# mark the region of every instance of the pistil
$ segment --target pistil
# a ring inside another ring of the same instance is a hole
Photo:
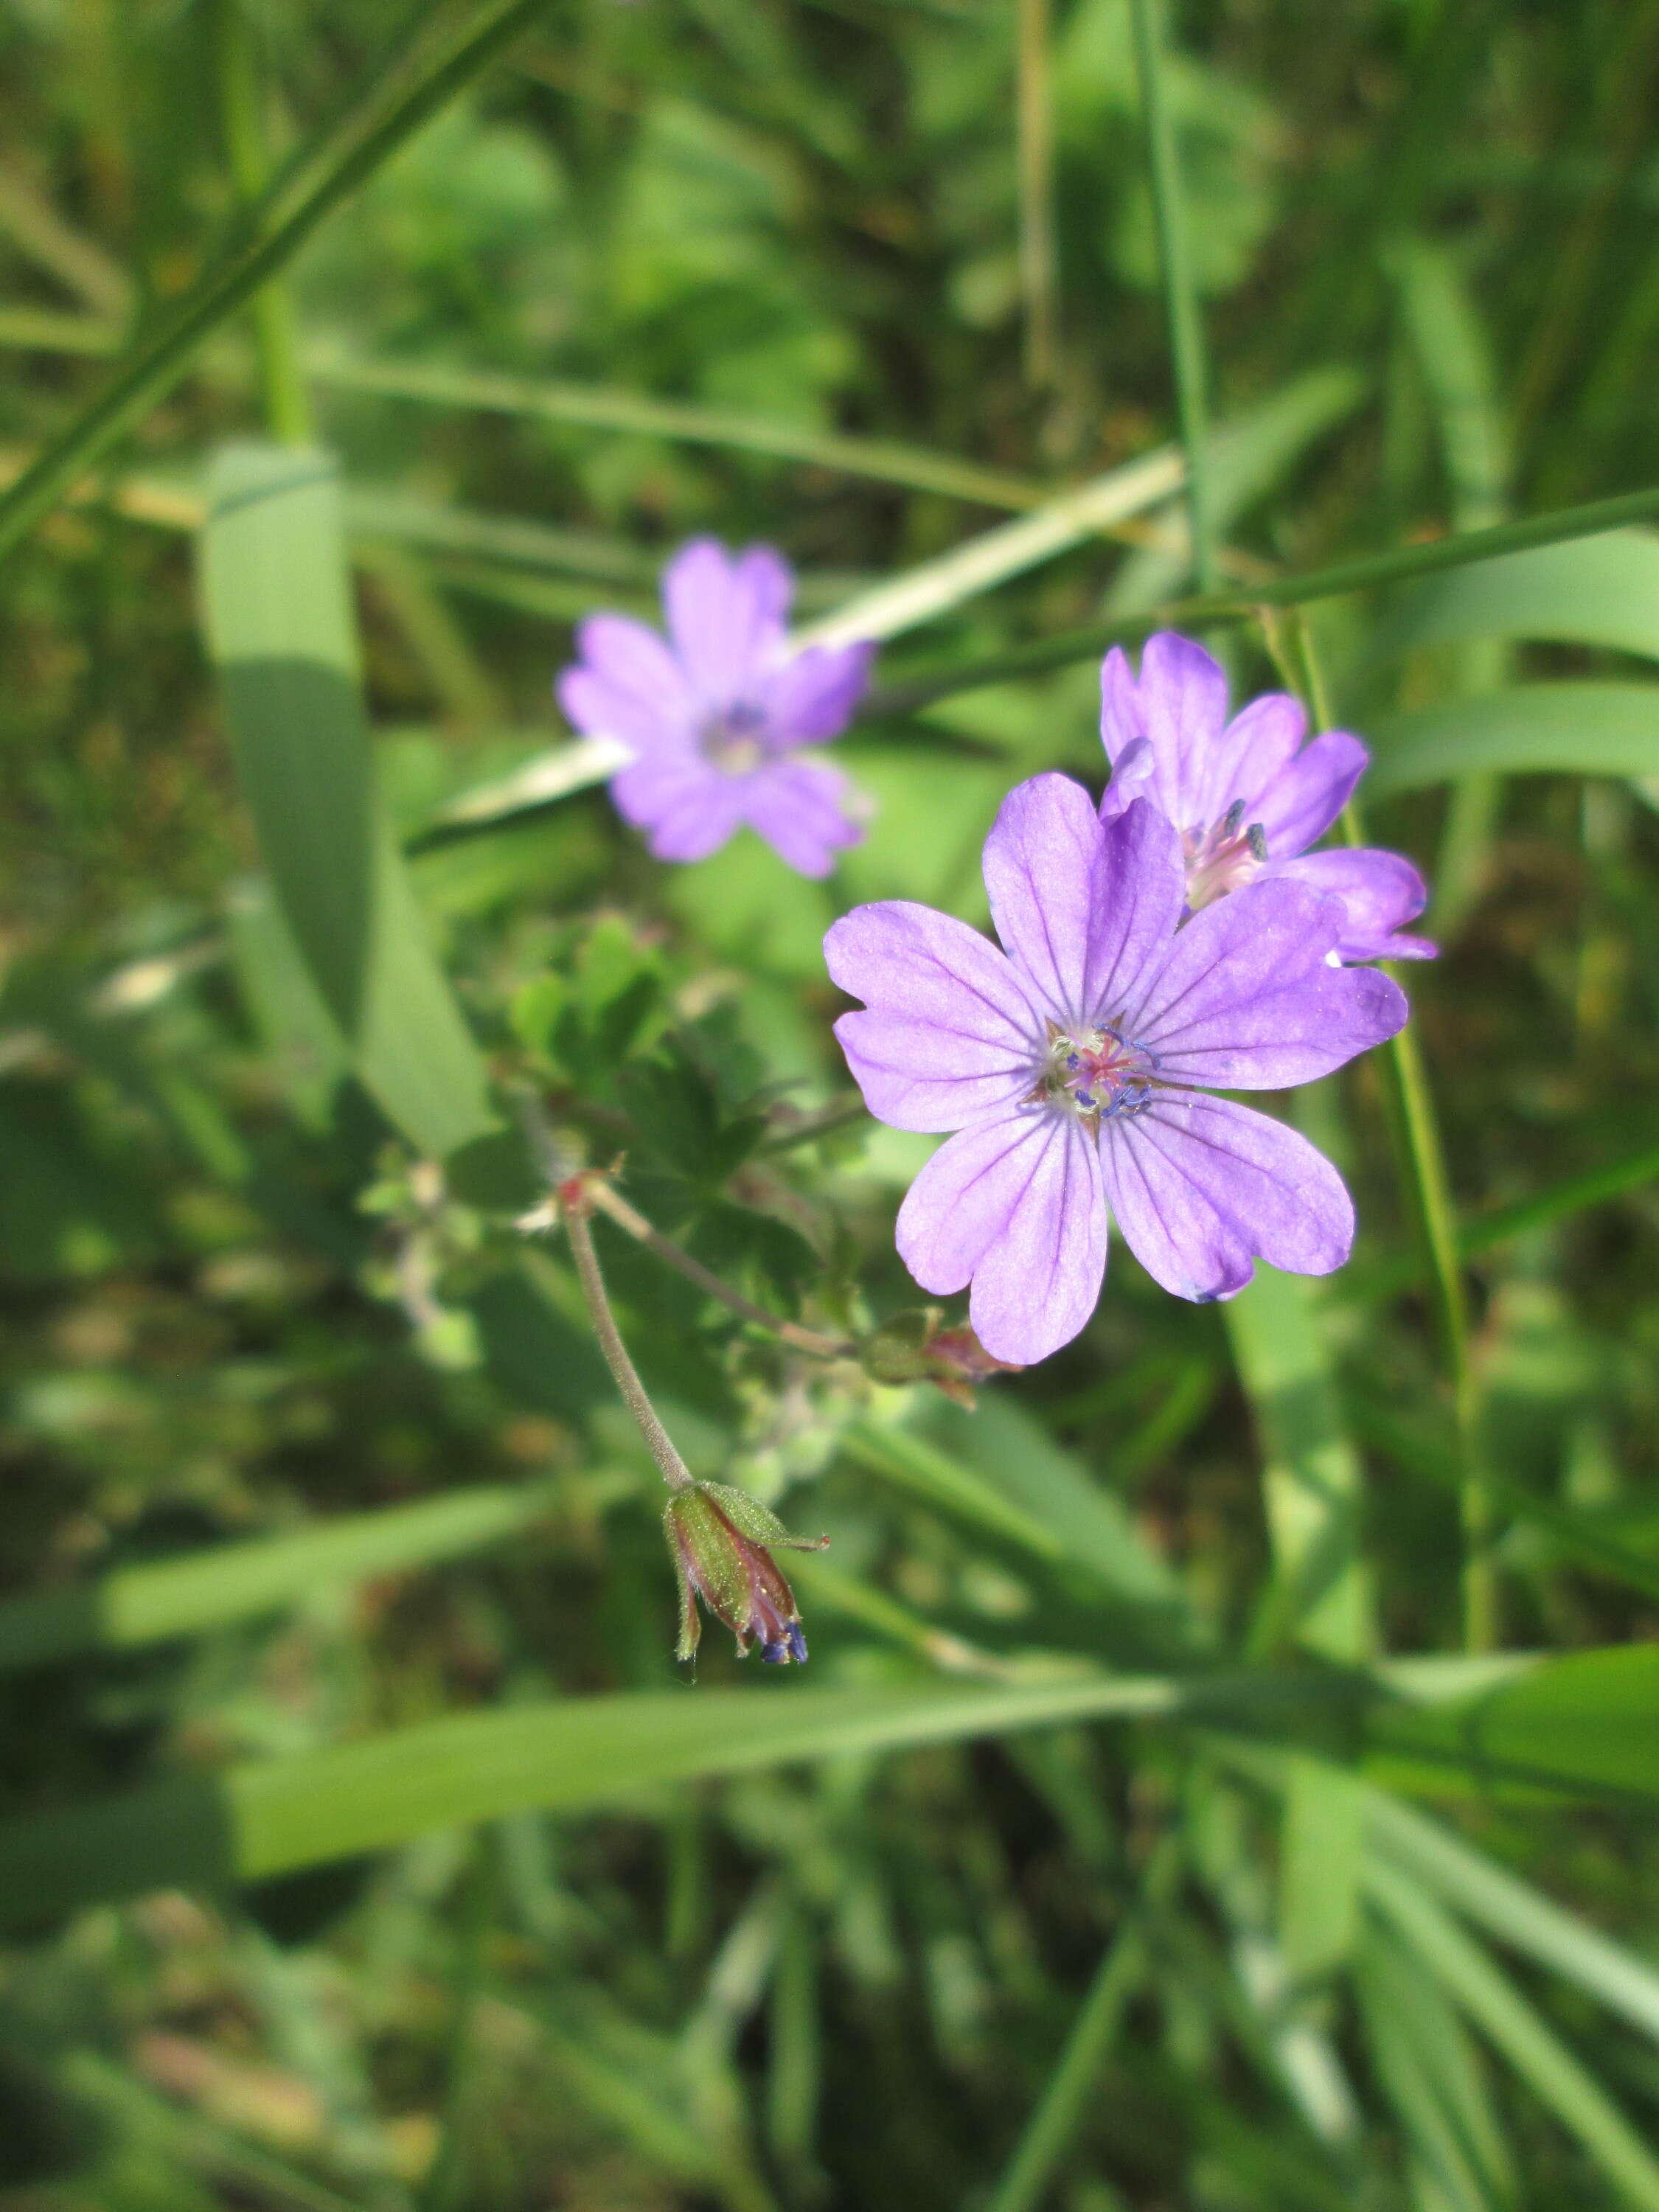
[[[1267,857],[1265,833],[1261,823],[1243,826],[1245,801],[1234,800],[1224,816],[1208,829],[1184,830],[1182,840],[1187,870],[1187,905],[1194,912],[1251,882]]]

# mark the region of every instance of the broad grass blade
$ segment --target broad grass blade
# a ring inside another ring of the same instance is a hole
[[[439,1158],[494,1126],[484,1066],[436,960],[380,804],[361,700],[337,477],[327,457],[260,445],[228,449],[213,468],[202,564],[204,615],[210,647],[221,670],[237,769],[281,911],[366,1087],[418,1150]]]
[[[1372,794],[1419,788],[1482,771],[1645,777],[1659,775],[1659,686],[1628,683],[1556,682],[1520,685],[1377,719],[1368,732],[1374,750],[1366,790]]]
[[[1455,571],[1413,587],[1377,635],[1372,653],[1378,659],[1425,647],[1486,639],[1540,641],[1602,647],[1659,659],[1659,535],[1632,528],[1520,552]]]
[[[32,1594],[0,1604],[0,1675],[98,1651],[131,1649],[210,1630],[296,1604],[318,1590],[395,1574],[479,1550],[545,1521],[555,1501],[550,1485],[477,1487],[321,1523],[298,1534],[264,1538],[219,1547],[177,1559],[119,1568],[77,1588]]]

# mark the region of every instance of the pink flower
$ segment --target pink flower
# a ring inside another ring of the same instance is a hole
[[[1104,824],[1080,785],[1048,774],[1024,782],[1006,799],[984,848],[984,875],[1002,951],[964,923],[908,901],[861,906],[834,925],[824,939],[830,976],[866,1009],[842,1016],[836,1032],[871,1112],[902,1130],[954,1133],[917,1176],[897,1217],[897,1249],[920,1285],[940,1296],[972,1285],[969,1318],[981,1346],[998,1360],[1025,1366],[1077,1335],[1096,1305],[1107,1257],[1108,1207],[1142,1266],[1171,1292],[1199,1302],[1231,1297],[1249,1281],[1256,1255],[1293,1273],[1328,1273],[1346,1261],[1355,1225],[1351,1199],[1337,1171],[1303,1136],[1279,1121],[1208,1092],[1209,1088],[1277,1090],[1322,1076],[1399,1030],[1408,1011],[1397,986],[1376,970],[1329,963],[1348,923],[1343,902],[1292,876],[1256,881],[1183,921],[1188,885],[1178,833],[1143,799]]]
[[[1198,644],[1170,631],[1147,639],[1137,683],[1121,649],[1114,647],[1103,664],[1102,736],[1114,772],[1100,811],[1109,821],[1137,797],[1149,797],[1181,833],[1188,907],[1194,911],[1253,881],[1289,878],[1342,899],[1348,916],[1334,951],[1342,961],[1434,957],[1431,942],[1399,933],[1427,903],[1423,879],[1407,860],[1388,851],[1340,848],[1306,851],[1335,821],[1370,762],[1364,745],[1347,732],[1326,732],[1304,745],[1306,715],[1288,694],[1265,694],[1229,720],[1226,677],[1216,660]]]
[[[794,586],[789,566],[773,549],[757,545],[733,557],[715,540],[700,538],[683,547],[665,569],[662,590],[669,639],[627,616],[600,612],[584,621],[576,635],[580,660],[561,673],[556,690],[567,717],[586,734],[619,741],[634,757],[611,781],[611,798],[626,820],[647,832],[651,851],[659,859],[691,862],[712,854],[747,823],[802,875],[826,876],[838,851],[862,837],[842,771],[812,757],[810,750],[843,731],[866,684],[873,645],[789,652],[784,620]]]

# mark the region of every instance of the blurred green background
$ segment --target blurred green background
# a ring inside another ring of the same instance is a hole
[[[5,0],[0,7],[0,2204],[10,2212],[835,2206],[1494,2212],[1659,2203],[1659,539],[1639,525],[1318,601],[1207,633],[1243,691],[1321,678],[1376,765],[1364,795],[1376,840],[1411,852],[1444,951],[1408,976],[1421,1070],[1382,1054],[1293,1103],[1300,1124],[1344,1164],[1361,1237],[1328,1285],[1263,1277],[1233,1307],[1164,1297],[1119,1247],[1085,1335],[1036,1371],[998,1378],[973,1411],[739,1321],[604,1221],[597,1233],[619,1314],[694,1471],[749,1487],[830,1550],[797,1576],[811,1673],[741,1669],[716,1625],[693,1682],[673,1658],[659,1488],[588,1338],[562,1240],[512,1225],[536,1194],[512,1132],[515,1085],[602,1164],[625,1155],[629,1200],[746,1297],[782,1318],[861,1336],[918,1303],[890,1244],[893,1212],[928,1144],[871,1126],[850,1101],[818,945],[851,902],[921,897],[983,921],[978,849],[1002,792],[1062,766],[1098,786],[1097,645],[1002,680],[963,673],[1079,628],[1128,631],[1191,582],[1153,197],[1128,0]],[[1224,590],[1659,483],[1659,9],[1614,0],[1291,0],[1171,8],[1159,78],[1177,154],[1213,431],[1206,469]],[[795,878],[749,835],[690,868],[654,866],[584,775],[550,695],[573,624],[599,606],[650,613],[666,551],[694,531],[780,544],[810,620],[855,601],[888,640],[888,692],[840,749],[878,807],[869,838],[827,885]],[[319,216],[276,290],[215,292],[286,219]],[[125,373],[135,392],[103,439],[100,403]]]

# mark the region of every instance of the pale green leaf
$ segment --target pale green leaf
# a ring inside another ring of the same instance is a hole
[[[222,674],[236,766],[280,908],[363,1082],[391,1119],[421,1151],[440,1157],[493,1126],[485,1069],[435,957],[380,804],[360,696],[337,477],[331,461],[319,454],[253,445],[228,449],[214,465],[203,560],[204,614],[211,650]]]

